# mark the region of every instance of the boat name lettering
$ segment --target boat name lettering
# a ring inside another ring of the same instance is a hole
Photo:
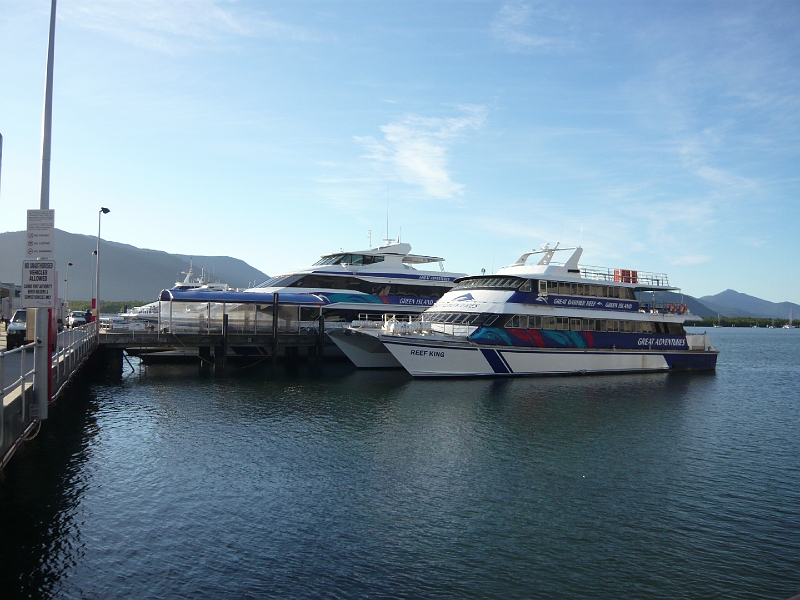
[[[426,350],[421,350],[413,349],[409,352],[414,356],[425,356],[441,358],[445,357],[444,351]]]
[[[685,346],[686,342],[685,338],[639,338],[638,343],[639,346]]]
[[[597,310],[623,310],[634,311],[639,310],[639,303],[616,300],[585,298],[576,298],[572,296],[538,296],[535,301],[554,306],[560,306],[572,308],[589,308]],[[530,300],[522,300],[522,302],[527,302]]]
[[[432,306],[436,299],[422,298],[404,297],[400,297],[397,303],[404,305],[411,305]]]
[[[420,275],[419,280],[442,281],[451,281],[454,279],[451,277],[431,275]]]
[[[468,309],[477,309],[480,305],[477,303],[451,302],[446,302],[442,303],[440,302],[437,306],[443,308],[452,307],[456,307],[461,310]]]
[[[553,297],[552,305],[557,306],[578,307],[587,308],[600,308],[620,310],[635,310],[634,304],[630,302],[601,301],[590,299],[563,297]]]

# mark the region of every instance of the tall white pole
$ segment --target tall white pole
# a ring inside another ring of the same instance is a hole
[[[39,419],[48,419],[48,406],[50,398],[52,353],[50,335],[52,309],[40,309],[35,309],[34,348],[34,386],[39,412]],[[48,54],[46,69],[45,97],[43,123],[42,144],[42,165],[40,195],[40,210],[49,209],[51,147],[53,78],[56,11],[56,0],[52,0],[50,20]]]
[[[54,57],[56,13],[56,0],[52,0],[51,7],[48,54],[46,72],[45,96],[43,126],[42,163],[40,198],[40,210],[49,209],[50,174],[51,150],[52,108]]]

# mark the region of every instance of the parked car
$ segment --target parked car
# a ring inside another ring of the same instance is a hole
[[[67,326],[70,328],[86,324],[85,312],[71,311],[67,319]]]
[[[27,313],[27,309],[17,309],[7,325],[6,334],[6,341],[8,350],[24,345],[26,343],[27,333],[26,325]]]

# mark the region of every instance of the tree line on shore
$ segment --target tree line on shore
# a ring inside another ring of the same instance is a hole
[[[788,319],[755,318],[749,317],[708,317],[698,320],[685,321],[684,326],[710,327],[716,325],[722,327],[765,327],[772,326],[779,328],[788,323]]]

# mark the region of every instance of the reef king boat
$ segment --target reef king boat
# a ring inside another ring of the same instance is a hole
[[[578,265],[583,248],[551,248],[546,243],[541,249],[525,253],[513,265],[500,269],[497,274],[466,277],[456,280],[456,285],[422,315],[421,321],[389,319],[379,328],[357,323],[332,338],[358,367],[401,365],[413,376],[499,376],[600,373],[715,369],[718,354],[705,334],[691,335],[684,331],[687,309],[682,302],[658,302],[657,293],[678,291],[664,274]],[[551,262],[556,252],[574,251],[565,264]]]

